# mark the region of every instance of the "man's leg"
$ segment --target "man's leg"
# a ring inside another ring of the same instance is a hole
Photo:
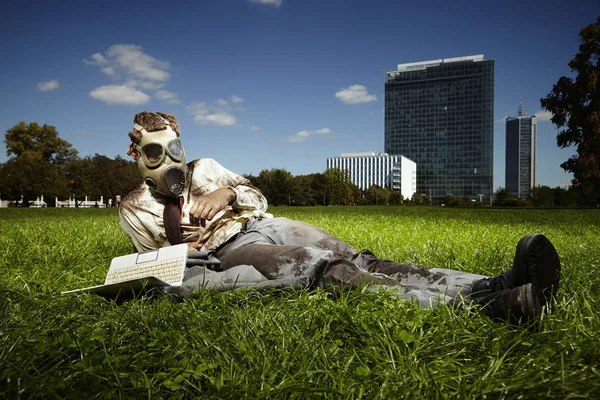
[[[224,269],[243,264],[251,264],[269,279],[276,279],[287,274],[297,276],[308,275],[316,279],[319,286],[351,287],[369,282],[392,287],[398,296],[411,300],[417,300],[422,307],[435,307],[440,301],[445,303],[452,300],[460,293],[466,295],[471,292],[471,284],[485,276],[444,269],[433,269],[387,260],[381,260],[369,251],[358,252],[351,246],[327,232],[308,224],[283,218],[276,218],[253,221],[245,227],[235,240],[217,251]]]
[[[340,288],[369,282],[393,287],[397,295],[410,300],[417,300],[421,307],[435,307],[439,303],[462,304],[462,298],[466,297],[482,305],[485,314],[493,318],[516,320],[515,318],[526,320],[537,315],[541,304],[540,295],[556,290],[560,273],[560,264],[553,246],[543,235],[529,235],[520,241],[511,273],[492,278],[448,269],[430,268],[380,259],[368,251],[357,253],[355,249],[339,239],[311,225],[282,218],[253,221],[230,243],[220,250],[219,258],[230,258],[223,265],[252,264],[271,280],[276,276],[287,273],[312,275],[320,286],[336,286]],[[264,248],[260,248],[270,262],[264,258],[251,262],[257,249],[248,248],[236,254],[235,248],[250,244],[270,244],[291,248],[277,250],[277,246],[268,251]],[[509,284],[505,287],[496,283],[500,280],[506,281],[507,276]],[[290,249],[298,246],[305,249]]]
[[[256,243],[267,243],[281,245],[304,247],[308,247],[316,249],[329,250],[337,257],[350,259],[353,255],[357,253],[356,249],[340,239],[321,229],[306,223],[285,218],[269,218],[249,221],[236,238],[234,247],[245,244]]]
[[[403,296],[413,300],[417,300],[421,307],[436,307],[438,303],[453,303],[471,294],[473,283],[486,278],[485,276],[454,270],[438,268],[430,268],[378,258],[371,252],[366,249],[353,256],[352,262],[369,271],[384,274],[398,279],[406,292]]]

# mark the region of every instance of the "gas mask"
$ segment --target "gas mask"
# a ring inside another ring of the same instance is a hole
[[[186,183],[186,174],[187,170],[183,146],[167,120],[163,119],[167,126],[166,129],[160,131],[148,132],[140,125],[134,123],[134,128],[143,134],[139,144],[131,144],[140,153],[137,161],[139,171],[143,178],[145,183],[152,189],[161,194],[173,197],[177,197],[181,195]]]

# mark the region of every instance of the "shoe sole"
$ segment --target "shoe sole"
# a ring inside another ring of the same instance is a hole
[[[525,267],[520,269],[525,276],[518,277],[520,284],[531,283],[540,303],[546,304],[549,303],[558,290],[561,272],[561,267],[559,257],[552,243],[542,234],[531,234],[522,238],[517,245],[515,260]],[[517,269],[513,267],[513,271]]]

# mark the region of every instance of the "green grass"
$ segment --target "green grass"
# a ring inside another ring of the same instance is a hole
[[[557,302],[534,328],[514,327],[442,306],[436,310],[421,309],[412,303],[358,289],[333,298],[322,291],[265,291],[205,292],[179,303],[163,298],[140,299],[117,304],[93,295],[61,296],[60,291],[102,283],[111,258],[132,252],[131,244],[120,231],[116,210],[0,209],[0,398],[192,398],[196,397],[241,398],[558,398],[600,398],[600,210],[536,210],[460,209],[405,207],[331,207],[297,208],[283,207],[270,210],[276,215],[302,220],[326,229],[359,249],[369,248],[381,257],[484,274],[498,274],[510,266],[517,240],[529,232],[543,232],[554,242],[563,263],[563,277]]]

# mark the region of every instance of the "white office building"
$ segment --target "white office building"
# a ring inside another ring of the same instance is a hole
[[[327,169],[334,168],[338,168],[347,171],[350,175],[351,181],[361,189],[366,190],[373,185],[401,192],[405,199],[410,199],[417,190],[416,185],[416,163],[413,161],[401,155],[389,155],[386,153],[363,152],[361,153],[344,153],[339,157],[327,158]]]

